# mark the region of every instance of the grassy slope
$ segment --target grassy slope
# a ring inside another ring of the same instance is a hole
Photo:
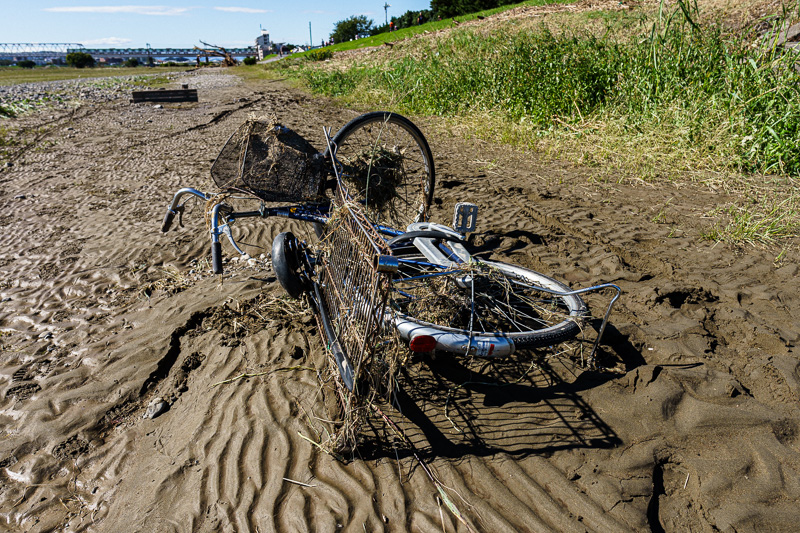
[[[751,51],[752,33],[743,40],[731,28],[743,28],[768,12],[770,0],[744,5],[709,0],[711,9],[692,14],[703,25],[703,33],[694,33],[686,21],[679,25],[675,5],[665,8],[658,23],[658,2],[646,2],[643,8],[621,11],[585,11],[497,22],[495,17],[457,28],[448,20],[451,31],[399,40],[400,31],[393,33],[394,47],[363,55],[346,52],[325,63],[291,61],[276,67],[281,74],[303,81],[313,90],[360,105],[381,106],[407,113],[444,116],[461,131],[493,141],[504,142],[595,168],[599,179],[668,180],[682,183],[697,182],[743,194],[741,203],[718,207],[729,222],[708,231],[709,239],[769,244],[794,238],[800,228],[800,197],[795,186],[800,167],[800,99],[798,78],[783,55]],[[715,20],[736,21],[721,28]],[[597,91],[608,91],[600,99]]]
[[[516,7],[525,6],[540,6],[550,4],[566,4],[575,2],[577,0],[528,0],[521,3],[504,6],[492,9],[438,21],[432,21],[421,25],[401,28],[393,32],[386,32],[366,38],[336,44],[322,49],[334,52],[379,46],[386,42],[392,42],[427,32],[433,32],[454,27],[453,20],[463,22],[476,20],[480,17],[486,17],[507,11]],[[295,55],[294,57],[303,58],[308,52]]]

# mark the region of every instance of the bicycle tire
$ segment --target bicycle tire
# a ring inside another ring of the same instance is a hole
[[[364,202],[367,215],[374,223],[403,230],[411,223],[427,220],[430,206],[433,201],[435,182],[435,166],[430,148],[422,132],[408,119],[395,113],[379,111],[365,114],[355,118],[342,127],[333,137],[332,142],[341,171],[341,176],[350,196]],[[328,159],[330,155],[326,148],[325,155]]]
[[[298,299],[308,288],[308,283],[304,279],[300,271],[300,260],[298,254],[298,241],[292,232],[283,232],[276,236],[274,240],[271,253],[273,269],[280,284],[291,298]]]
[[[537,348],[561,343],[577,336],[582,331],[578,321],[587,314],[587,307],[578,295],[554,295],[541,290],[542,288],[561,293],[570,293],[569,287],[553,278],[526,268],[495,261],[478,261],[446,271],[441,267],[425,265],[425,258],[406,249],[394,251],[401,263],[400,270],[392,283],[389,318],[404,340],[410,341],[415,335],[431,335],[436,337],[438,350],[472,355],[497,357],[511,354],[518,348]],[[477,289],[475,297],[467,296],[473,282]],[[472,328],[466,326],[467,307]],[[434,289],[432,280],[438,280],[439,287]],[[423,264],[413,264],[408,261],[418,261]],[[432,276],[428,278],[414,279],[420,276]]]

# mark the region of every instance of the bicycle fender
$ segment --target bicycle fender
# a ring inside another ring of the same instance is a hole
[[[393,322],[401,337],[407,342],[419,335],[427,335],[433,337],[436,341],[436,349],[455,354],[483,357],[504,357],[514,353],[515,347],[513,340],[499,335],[484,334],[471,337],[462,334],[444,331],[434,328],[421,325],[395,316]]]
[[[455,266],[455,262],[444,256],[435,244],[433,238],[418,237],[413,240],[414,244],[430,262],[450,267]],[[414,223],[408,226],[408,231],[435,231],[444,233],[452,236],[462,241],[464,237],[453,229],[443,225],[429,222],[423,222],[421,223]],[[471,255],[460,242],[450,242],[447,244],[462,262],[469,263],[471,259]]]

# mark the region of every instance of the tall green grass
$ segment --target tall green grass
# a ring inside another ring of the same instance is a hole
[[[795,68],[797,57],[767,43],[752,47],[753,36],[727,36],[716,26],[700,27],[695,20],[696,9],[682,1],[668,17],[661,10],[635,37],[622,39],[611,33],[600,36],[564,31],[557,33],[549,30],[483,33],[465,30],[437,40],[418,40],[409,54],[372,65],[355,65],[339,69],[304,67],[300,73],[313,92],[379,102],[410,113],[461,116],[477,113],[515,123],[527,123],[536,136],[546,136],[561,128],[578,131],[586,124],[616,124],[631,137],[654,135],[675,146],[691,147],[699,157],[710,157],[735,170],[800,174],[800,75]]]

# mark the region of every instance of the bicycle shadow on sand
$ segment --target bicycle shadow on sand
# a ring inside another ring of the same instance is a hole
[[[508,358],[495,360],[440,355],[435,359],[411,364],[402,371],[392,419],[398,424],[423,458],[460,458],[466,455],[491,456],[500,453],[522,458],[531,455],[545,455],[559,450],[582,448],[610,448],[620,444],[621,440],[579,393],[620,377],[620,373],[587,370],[571,358],[548,349],[520,351]],[[403,457],[411,454],[401,446],[392,446],[392,436],[379,424],[372,424],[364,446],[358,447],[361,457]],[[604,358],[620,358],[627,372],[645,362],[643,357],[612,325],[606,337],[617,342],[605,344]]]

